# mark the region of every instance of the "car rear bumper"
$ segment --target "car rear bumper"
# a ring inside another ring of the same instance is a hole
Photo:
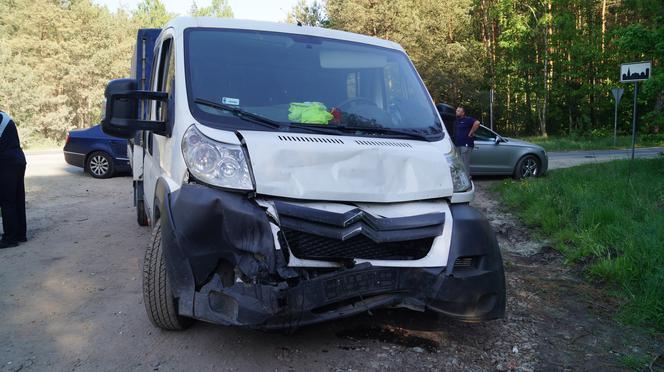
[[[295,268],[287,266],[287,253],[276,247],[274,232],[265,210],[242,195],[195,185],[185,185],[165,199],[162,216],[162,243],[171,285],[182,315],[214,323],[264,329],[292,328],[353,315],[377,308],[398,307],[440,313],[465,321],[481,321],[504,317],[505,289],[502,261],[495,237],[486,220],[475,210],[466,204],[449,205],[454,223],[448,260],[435,267],[379,267],[367,262],[359,264],[346,263],[346,267],[328,268]],[[235,268],[232,283],[217,269],[222,261]]]
[[[63,151],[65,160],[66,163],[74,166],[83,168],[85,164],[86,154],[84,154],[68,151]]]

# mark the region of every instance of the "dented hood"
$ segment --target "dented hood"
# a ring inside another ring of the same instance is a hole
[[[260,194],[300,199],[337,201],[372,202],[398,202],[446,197],[452,195],[453,189],[450,173],[445,156],[450,146],[448,141],[431,142],[382,138],[355,137],[249,131],[240,131],[247,147],[256,184],[256,191]]]

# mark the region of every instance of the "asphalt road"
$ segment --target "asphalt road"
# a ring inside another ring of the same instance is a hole
[[[549,169],[564,168],[584,164],[596,162],[602,162],[621,159],[629,159],[631,156],[631,150],[592,150],[588,151],[548,152],[549,160]],[[664,147],[654,147],[650,148],[639,148],[635,149],[635,158],[654,158],[659,156],[664,153]]]

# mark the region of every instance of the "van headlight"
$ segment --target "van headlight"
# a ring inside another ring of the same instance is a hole
[[[203,135],[193,124],[185,133],[182,142],[182,151],[187,168],[193,177],[210,185],[227,188],[243,190],[250,190],[254,189],[247,159],[241,146],[217,142]]]
[[[458,153],[458,151],[453,145],[452,150],[446,156],[450,168],[453,184],[453,192],[464,192],[469,190],[472,186],[470,179],[467,174],[463,163]]]

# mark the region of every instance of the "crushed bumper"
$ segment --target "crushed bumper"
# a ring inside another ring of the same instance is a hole
[[[449,206],[454,221],[448,262],[441,262],[438,268],[379,267],[366,263],[333,269],[296,269],[288,267],[284,250],[276,249],[270,220],[265,210],[242,195],[195,185],[187,185],[167,196],[162,217],[162,245],[174,294],[178,300],[179,314],[215,323],[265,329],[292,328],[353,315],[373,309],[400,306],[423,311],[432,311],[467,321],[479,321],[500,318],[505,314],[505,288],[501,257],[496,240],[486,220],[467,204]],[[218,270],[221,261],[234,268],[234,276],[231,282]]]

